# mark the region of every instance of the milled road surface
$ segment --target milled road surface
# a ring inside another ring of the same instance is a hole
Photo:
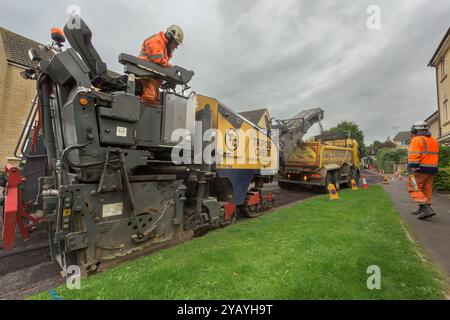
[[[286,205],[292,203],[314,197],[320,195],[320,193],[315,192],[311,190],[304,189],[297,187],[291,190],[288,190],[279,188],[278,184],[277,182],[269,184],[264,187],[264,192],[271,192],[274,196],[275,199],[274,208],[278,208]]]
[[[46,230],[31,234],[31,239],[25,242],[18,236],[13,250],[9,251],[0,250],[0,300],[4,300],[21,299],[32,294],[51,289],[65,281],[60,274],[60,269],[58,265],[51,260],[48,244],[47,234]]]
[[[49,290],[64,283],[65,279],[61,276],[59,267],[56,262],[51,262],[46,230],[32,234],[30,240],[25,242],[18,238],[14,250],[7,252],[0,249],[0,300],[22,299],[30,295]],[[311,191],[306,189],[296,188],[292,190],[284,190],[279,188],[276,182],[265,186],[265,191],[274,193],[275,199],[275,208],[283,206],[320,195],[316,192]],[[368,172],[362,173],[366,175],[368,185],[383,182],[383,177],[376,173]]]

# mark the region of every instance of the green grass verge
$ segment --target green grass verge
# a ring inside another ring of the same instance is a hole
[[[418,256],[416,246],[409,241],[400,223],[399,216],[385,191],[380,186],[374,186],[367,190],[355,192],[347,190],[340,193],[341,199],[337,201],[330,201],[327,196],[319,197],[256,219],[249,220],[217,231],[184,244],[121,265],[108,271],[86,279],[82,279],[81,290],[69,290],[64,286],[55,290],[64,299],[442,299],[444,288],[443,277],[431,263],[422,261]],[[366,272],[370,265],[378,265],[381,270],[381,290],[369,290],[366,284],[369,276]],[[48,293],[44,292],[31,299],[52,299]]]

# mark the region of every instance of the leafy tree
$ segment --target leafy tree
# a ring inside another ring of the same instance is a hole
[[[439,161],[439,167],[445,168],[449,168],[450,166],[450,147],[448,146],[440,146]]]
[[[389,137],[384,141],[386,142],[380,142],[382,141],[375,140],[369,148],[370,148],[371,152],[373,152],[373,155],[376,155],[380,149],[387,148],[396,148],[396,146],[394,142]]]
[[[378,168],[383,170],[387,173],[391,173],[394,172],[395,164],[407,161],[407,155],[408,153],[406,149],[394,148],[383,148],[377,151],[377,164]]]
[[[367,153],[366,147],[364,141],[364,134],[363,132],[356,123],[349,121],[341,121],[337,126],[332,128],[325,132],[325,134],[330,133],[343,133],[348,135],[350,133],[351,138],[355,139],[358,143],[359,154],[360,158],[366,157]]]
[[[434,185],[437,190],[446,191],[450,191],[450,147],[444,146],[440,146],[439,161],[439,172],[436,176],[434,181]]]

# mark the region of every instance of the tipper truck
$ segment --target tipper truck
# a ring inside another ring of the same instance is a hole
[[[315,188],[324,193],[328,192],[329,184],[333,183],[338,191],[342,185],[351,187],[353,178],[358,184],[360,176],[360,162],[358,154],[358,144],[356,140],[349,138],[329,138],[320,139],[320,135],[315,141],[309,142],[300,142],[290,155],[284,159],[283,164],[280,168],[278,179],[279,186],[284,189],[290,188],[296,185]]]

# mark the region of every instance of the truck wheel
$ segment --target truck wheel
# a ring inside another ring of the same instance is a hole
[[[340,183],[341,177],[340,173],[341,172],[337,171],[335,173],[334,171],[333,178],[333,182],[337,191],[341,190],[340,189],[340,187],[341,181]]]
[[[352,181],[351,181],[353,178],[358,185],[358,181],[356,171],[354,168],[351,168],[350,170],[348,179],[346,183],[346,186],[350,188],[352,187]]]
[[[325,185],[321,188],[321,192],[324,194],[330,193],[328,188],[331,183],[333,183],[333,177],[331,173],[327,173],[325,181]]]

